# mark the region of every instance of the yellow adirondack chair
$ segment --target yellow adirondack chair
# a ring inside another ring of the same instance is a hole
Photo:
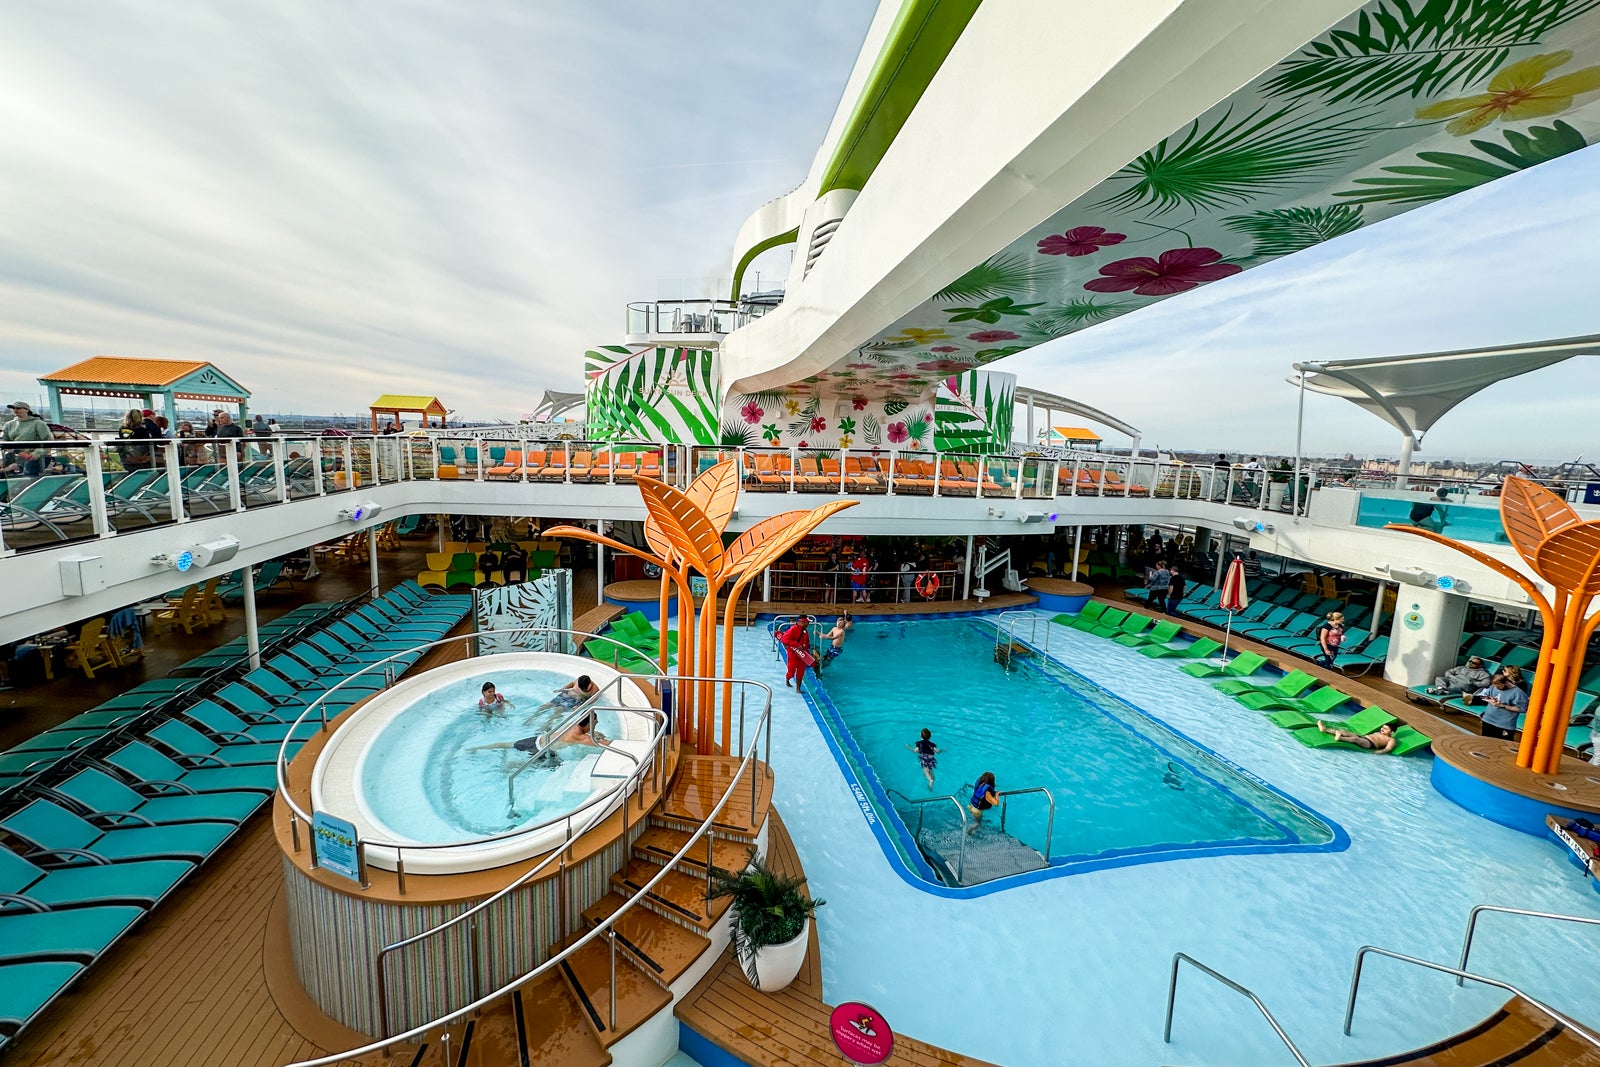
[[[67,665],[81,668],[88,679],[94,679],[94,671],[123,665],[105,631],[105,619],[95,618],[85,624],[77,641],[70,643],[66,648]]]

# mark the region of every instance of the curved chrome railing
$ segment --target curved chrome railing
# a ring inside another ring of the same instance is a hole
[[[360,1047],[309,1060],[298,1061],[286,1067],[326,1067],[366,1055],[382,1052],[397,1044],[411,1043],[440,1028],[446,1028],[540,977],[599,937],[604,936],[609,943],[614,964],[616,945],[615,924],[656,888],[710,831],[748,773],[754,787],[759,785],[759,777],[754,773],[755,755],[764,731],[768,756],[770,752],[771,716],[771,688],[763,683],[734,678],[735,683],[760,690],[764,694],[762,711],[729,784],[707,816],[691,834],[688,841],[666,862],[658,873],[613,913],[569,946],[525,974],[449,1013],[399,1033],[386,1036]],[[511,890],[507,886],[497,897]]]
[[[360,887],[368,888],[366,877],[366,849],[374,847],[394,850],[398,890],[405,893],[404,852],[413,853],[482,845],[537,833],[566,821],[570,830],[572,818],[598,805],[603,808],[634,783],[645,769],[659,768],[659,759],[653,758],[647,763],[636,761],[635,771],[615,786],[595,796],[571,812],[531,826],[524,826],[499,834],[449,842],[420,844],[359,837],[355,845]],[[354,679],[372,671],[381,671],[387,679],[400,660],[414,652],[481,638],[482,634],[467,634],[417,645],[395,653],[341,679],[309,705],[293,722],[280,746],[276,766],[277,793],[290,812],[291,847],[300,852],[300,824],[313,824],[313,816],[296,803],[286,784],[291,744],[297,744],[296,730],[316,712],[323,730],[328,729],[327,699]],[[653,714],[660,718],[652,732],[651,745],[657,756],[670,728],[667,717],[654,710],[619,703],[603,708],[590,704],[588,710],[613,710],[624,713]],[[496,632],[501,636],[535,635],[569,637],[606,642],[625,648],[621,643],[602,636],[558,628],[527,628]],[[317,867],[315,840],[312,836],[311,867]],[[602,687],[602,692],[620,683],[620,676]],[[618,748],[617,753],[635,758]]]

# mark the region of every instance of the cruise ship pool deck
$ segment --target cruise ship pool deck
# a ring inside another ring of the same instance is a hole
[[[1193,854],[1027,882],[966,899],[947,899],[915,886],[891,865],[867,818],[871,812],[818,721],[816,680],[808,677],[806,697],[782,686],[782,670],[764,627],[741,629],[735,641],[738,672],[774,686],[776,796],[815,894],[828,900],[819,923],[826,1001],[866,1000],[903,1032],[961,1053],[1005,1064],[1282,1064],[1287,1051],[1247,1001],[1190,971],[1180,980],[1171,1046],[1161,1038],[1172,954],[1184,951],[1257,992],[1312,1062],[1340,1062],[1400,1052],[1466,1029],[1490,1015],[1505,999],[1502,993],[1389,961],[1370,962],[1349,1038],[1339,1032],[1355,951],[1369,943],[1453,966],[1472,906],[1486,903],[1600,918],[1600,900],[1556,844],[1505,828],[1458,807],[1430,785],[1430,755],[1396,758],[1310,749],[1208,684],[1100,638],[1054,625],[1049,654],[1076,672],[1347,832],[1345,849],[1261,854]],[[1580,1013],[1600,1000],[1600,973],[1590,965],[1593,938],[1582,929],[1491,915],[1474,943],[1471,970],[1504,980],[1555,1007]],[[907,743],[944,694],[881,684],[871,697],[904,710]],[[952,791],[986,769],[949,748],[939,756],[940,792]],[[864,651],[865,623],[822,679],[823,687],[855,684],[847,665]],[[993,672],[992,686],[1011,684],[1000,666],[985,661],[972,669]],[[1011,730],[1012,745],[1027,746],[1028,734]],[[1001,779],[1002,790],[1033,783]]]

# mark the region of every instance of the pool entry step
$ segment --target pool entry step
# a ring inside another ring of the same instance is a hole
[[[959,820],[957,811],[946,804],[925,805],[916,839],[920,852],[945,885],[969,886],[1045,868],[1049,863],[1038,850],[1000,829],[997,818],[979,826],[969,834],[965,829],[971,824]],[[911,828],[918,828],[918,812],[900,811],[901,818]]]

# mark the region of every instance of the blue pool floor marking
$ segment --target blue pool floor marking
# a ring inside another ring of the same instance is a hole
[[[1333,839],[1322,844],[1266,842],[1250,839],[1202,843],[1178,843],[1107,850],[1092,855],[1056,857],[1044,868],[971,886],[953,887],[938,882],[878,778],[815,672],[809,672],[812,682],[799,690],[867,822],[895,873],[911,887],[940,897],[968,899],[1061,876],[1194,856],[1255,855],[1286,852],[1338,852],[1349,848],[1350,838],[1340,824],[1278,789],[1117,694],[1104,690],[1129,708],[1193,745],[1196,749],[1315,819],[1329,829]],[[1212,783],[1271,824],[1286,828],[1205,774],[1191,768],[1191,773]],[[922,870],[915,873],[890,837],[890,818],[897,838],[910,844],[904,850]],[[963,612],[920,617],[939,620],[973,618],[994,612]],[[1093,687],[1093,682],[1050,656],[1051,662]],[[846,745],[860,760],[861,774],[845,751]],[[1167,751],[1123,725],[1154,748]]]

